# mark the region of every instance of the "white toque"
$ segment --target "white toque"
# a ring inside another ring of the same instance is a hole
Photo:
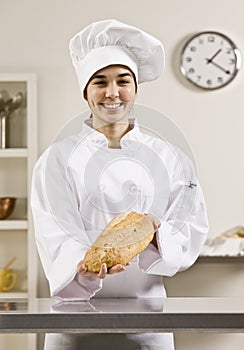
[[[99,70],[108,66],[117,64],[124,65],[131,69],[134,74],[138,84],[154,80],[158,78],[164,69],[165,58],[163,45],[159,40],[145,32],[132,26],[125,24],[113,19],[93,23],[75,35],[70,41],[69,47],[73,65],[74,65],[78,79],[80,89],[83,92],[90,78]]]

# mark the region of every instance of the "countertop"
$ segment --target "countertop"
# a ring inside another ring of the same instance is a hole
[[[233,256],[222,255],[216,256],[215,255],[211,256],[202,256],[204,255],[200,256],[199,257],[196,262],[199,263],[242,263],[243,265],[244,261],[244,257],[243,255]]]
[[[73,302],[61,302],[52,299],[8,300],[0,300],[0,333],[59,333],[63,332],[106,333],[132,333],[178,331],[226,332],[240,333],[244,331],[244,298],[169,298],[165,299],[161,298],[105,298],[107,299],[97,298],[89,301]]]

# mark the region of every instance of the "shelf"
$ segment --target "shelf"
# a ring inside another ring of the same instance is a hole
[[[28,298],[28,293],[26,292],[21,292],[15,291],[17,292],[0,292],[0,300],[3,299],[24,299]]]
[[[0,193],[2,197],[14,197],[18,199],[13,213],[6,219],[0,221],[0,261],[2,266],[14,256],[18,257],[18,261],[13,268],[17,274],[17,282],[15,287],[9,291],[0,293],[0,299],[6,307],[14,300],[21,302],[30,298],[36,297],[37,292],[38,262],[33,224],[30,205],[30,196],[32,172],[37,159],[37,95],[36,82],[37,78],[36,74],[31,73],[0,73],[0,90],[6,90],[11,98],[19,93],[24,94],[24,102],[21,107],[13,111],[8,121],[6,136],[8,148],[0,149]],[[24,341],[24,345],[18,347],[28,350],[37,350],[37,344],[35,335],[29,333]],[[5,348],[12,348],[12,344],[17,342],[9,344],[0,340],[0,349]]]
[[[28,152],[27,148],[7,148],[5,149],[0,149],[0,158],[24,158],[28,156]]]
[[[28,229],[28,221],[26,220],[0,220],[0,230],[23,230]]]

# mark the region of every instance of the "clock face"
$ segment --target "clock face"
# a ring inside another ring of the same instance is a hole
[[[209,31],[200,33],[192,37],[185,45],[182,52],[181,63],[181,72],[187,79],[195,85],[201,88],[210,90],[220,88],[226,85],[231,81],[232,81],[240,67],[241,59],[240,53],[232,41],[227,37],[221,33]]]

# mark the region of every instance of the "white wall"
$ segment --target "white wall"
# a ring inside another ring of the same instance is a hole
[[[68,53],[68,41],[79,30],[91,22],[107,18],[114,18],[139,27],[161,39],[166,49],[166,67],[164,75],[156,82],[141,86],[137,102],[155,108],[170,117],[181,129],[193,148],[198,168],[199,178],[204,191],[208,209],[210,225],[210,235],[214,236],[227,228],[243,223],[244,173],[243,151],[244,107],[243,99],[244,83],[244,72],[243,67],[233,82],[228,86],[218,91],[207,92],[196,89],[184,81],[179,72],[179,53],[186,38],[190,35],[203,30],[217,30],[229,35],[239,47],[244,57],[244,28],[243,24],[244,2],[240,0],[155,0],[91,1],[73,0],[44,0],[40,1],[30,0],[0,0],[0,72],[37,72],[38,78],[39,154],[47,147],[59,130],[71,117],[86,109],[85,103],[81,100],[77,82]],[[199,265],[167,281],[169,295],[197,295],[202,289],[196,287],[196,281],[206,281],[204,288],[204,295],[222,295],[227,291],[236,295],[243,295],[242,273],[240,266],[225,269],[219,265]],[[191,335],[178,334],[176,338],[177,342],[177,350],[201,349],[199,342],[209,349],[242,349],[243,337],[232,335],[225,336]],[[41,274],[39,287],[41,296],[47,295],[47,286]],[[223,283],[219,289],[216,283],[220,277]],[[211,281],[207,278],[210,270],[213,275]]]

